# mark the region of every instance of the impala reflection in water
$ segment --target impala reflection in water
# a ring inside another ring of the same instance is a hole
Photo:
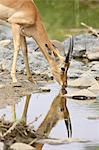
[[[50,133],[53,127],[55,127],[60,120],[64,120],[65,121],[66,129],[67,127],[67,133],[68,137],[71,137],[72,135],[72,128],[71,124],[70,117],[68,109],[66,105],[66,96],[61,93],[61,90],[60,92],[54,99],[54,101],[53,101],[50,109],[44,120],[39,127],[36,132],[38,136],[39,135],[45,135],[47,138]],[[43,145],[39,144],[36,145],[37,150],[41,150]],[[66,131],[64,132],[65,134],[66,132]]]
[[[66,136],[71,137],[72,135],[72,129],[70,117],[68,109],[66,105],[67,100],[66,99],[66,95],[63,95],[61,91],[59,93],[54,99],[51,105],[50,109],[47,114],[45,118],[36,131],[36,135],[37,137],[42,139],[44,137],[48,137],[50,133],[53,128],[54,127],[55,127],[60,120],[64,120],[67,130],[68,131],[64,130],[66,131],[64,132]],[[28,95],[27,97],[26,95],[26,99],[23,112],[21,116],[22,116],[21,118],[21,122],[24,124],[28,123],[27,122],[27,116],[28,108],[31,96],[32,95]],[[36,150],[41,150],[43,146],[42,144],[32,144],[38,149]],[[16,116],[15,111],[15,105],[14,107],[13,116]]]

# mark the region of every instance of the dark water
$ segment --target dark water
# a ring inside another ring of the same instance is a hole
[[[45,144],[43,147],[43,150],[63,150],[67,149],[74,150],[98,150],[99,148],[99,119],[87,119],[90,117],[94,117],[99,116],[99,103],[98,101],[90,102],[81,102],[68,99],[67,100],[67,107],[69,111],[72,125],[73,134],[73,138],[79,138],[79,139],[87,141],[88,142],[83,143],[79,143],[79,142],[69,144],[54,146]],[[43,93],[37,94],[33,94],[31,97],[28,110],[27,118],[27,122],[29,123],[34,121],[36,117],[39,117],[39,119],[33,123],[33,124],[36,130],[37,129],[44,119],[50,108],[52,103],[55,98],[59,93],[59,88],[57,84],[51,84],[47,87],[52,89],[50,93],[41,94]],[[65,124],[63,120],[58,122],[55,127],[51,130],[50,137],[55,138],[63,139],[67,138],[67,132]],[[16,109],[17,119],[20,119],[22,115],[22,112],[24,108],[25,102],[25,97],[21,99],[21,101],[17,104],[16,105]],[[12,118],[11,106],[7,106],[6,108],[0,110],[0,113],[1,117],[4,113],[5,114],[7,119],[11,120]],[[68,92],[70,92],[75,89],[68,89]]]

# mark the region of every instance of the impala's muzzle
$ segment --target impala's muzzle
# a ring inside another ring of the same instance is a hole
[[[62,86],[63,93],[67,94],[66,93],[66,92],[65,88],[67,87],[67,72],[70,65],[70,61],[72,57],[73,48],[74,44],[73,38],[74,37],[70,38],[70,43],[68,52],[65,59],[64,65],[65,66],[61,67],[61,77],[63,85]]]

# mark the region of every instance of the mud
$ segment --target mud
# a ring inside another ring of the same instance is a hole
[[[35,131],[33,131],[30,129],[29,128],[29,127],[20,123],[16,123],[15,127],[13,128],[11,132],[8,133],[9,130],[13,125],[14,124],[8,121],[4,121],[3,119],[1,120],[0,121],[0,134],[3,136],[0,136],[0,142],[4,142],[5,146],[5,149],[8,150],[8,149],[10,150],[10,147],[13,143],[18,142],[24,143],[28,144],[33,141],[33,138],[36,138]]]
[[[21,97],[32,94],[33,93],[50,92],[50,89],[46,89],[46,84],[50,82],[52,82],[54,81],[45,74],[43,75],[41,74],[34,74],[33,76],[34,80],[38,83],[35,84],[31,82],[26,79],[26,75],[21,74],[17,72],[17,76],[18,82],[16,83],[12,83],[12,80],[9,72],[7,71],[2,71],[4,72],[0,72],[0,108],[2,108],[8,105],[11,105],[16,103],[20,97]]]

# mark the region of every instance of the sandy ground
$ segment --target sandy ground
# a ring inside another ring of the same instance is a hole
[[[8,71],[4,71],[0,73],[0,108],[2,108],[2,107],[16,103],[19,99],[20,97],[28,95],[33,93],[48,92],[51,90],[45,88],[46,84],[50,81],[48,80],[52,81],[45,75],[41,75],[39,74],[37,75],[33,75],[34,78],[37,82],[37,84],[33,84],[33,83],[27,80],[25,75],[17,73],[17,77],[18,81],[17,83],[12,83],[11,77],[9,72]]]

